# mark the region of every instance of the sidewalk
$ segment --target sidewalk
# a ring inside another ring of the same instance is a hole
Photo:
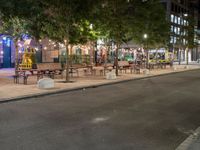
[[[180,144],[176,150],[200,150],[200,127],[198,128],[194,131],[193,132],[184,142]]]
[[[130,80],[138,79],[160,75],[184,71],[196,69],[200,69],[200,65],[198,64],[191,64],[193,65],[188,65],[188,68],[185,67],[185,65],[175,65],[173,66],[177,69],[176,70],[171,68],[163,69],[157,69],[151,70],[149,74],[148,75],[142,74],[144,73],[138,74],[124,73],[120,73],[116,80],[109,80],[105,79],[105,76],[82,76],[77,78],[77,77],[71,78],[76,82],[70,83],[62,83],[63,79],[55,79],[55,88],[46,90],[42,89],[38,89],[36,83],[36,78],[32,78],[32,77],[28,79],[28,85],[18,84],[14,84],[11,76],[15,73],[13,69],[0,69],[0,102],[4,102],[6,101],[20,99],[28,97],[43,95],[49,94],[50,93],[54,93],[68,91],[88,88],[109,84]]]

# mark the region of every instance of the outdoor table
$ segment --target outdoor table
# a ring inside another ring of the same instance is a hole
[[[19,78],[22,77],[23,77],[23,83],[26,84],[27,84],[27,82],[28,76],[32,73],[28,70],[16,70],[17,74],[18,75],[14,75],[14,83],[18,84],[19,82]]]
[[[54,78],[54,71],[56,70],[46,69],[28,69],[26,70],[19,70],[15,71],[17,72],[17,75],[14,75],[14,83],[19,83],[19,78],[22,77],[23,77],[23,83],[26,84],[27,84],[27,80],[29,76],[37,76],[37,81],[45,75],[49,76],[50,78]]]
[[[152,62],[148,63],[149,67],[148,65],[149,69],[155,69],[153,68],[157,65],[155,64],[157,63]]]
[[[78,68],[76,67],[70,66],[69,68],[69,72],[71,75],[71,77],[73,77],[73,73],[75,73],[76,71],[78,77]]]

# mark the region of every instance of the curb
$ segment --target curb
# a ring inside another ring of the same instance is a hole
[[[198,143],[199,144],[200,131],[200,127],[199,127],[194,131],[193,132],[193,133],[180,144],[175,150],[197,150],[197,146],[196,148],[194,147],[193,146]],[[199,150],[199,147],[198,148]]]
[[[84,86],[68,89],[63,89],[50,92],[39,93],[35,94],[26,95],[17,97],[5,98],[0,100],[0,104],[12,102],[28,99],[34,98],[41,97],[49,95],[53,95],[58,94],[69,92],[78,91],[83,89],[87,89],[96,88],[98,87],[111,85],[123,83],[131,81],[147,79],[152,78],[163,76],[169,76],[167,75],[177,74],[185,72],[189,72],[193,71],[200,70],[200,68],[196,68],[194,69],[186,70],[173,72],[165,73],[156,75],[152,75],[141,77],[136,78],[132,79],[128,79],[117,81],[115,81],[107,83],[102,83],[94,85]]]

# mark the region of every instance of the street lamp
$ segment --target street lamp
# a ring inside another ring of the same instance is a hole
[[[147,45],[147,41],[148,35],[145,33],[143,36],[143,37],[145,41],[144,45],[145,43],[144,47],[146,50],[146,68],[148,65],[148,56]]]
[[[147,39],[149,37],[147,36],[149,35],[145,34],[143,35],[144,39]]]

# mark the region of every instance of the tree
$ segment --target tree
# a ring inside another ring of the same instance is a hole
[[[146,1],[136,0],[126,0],[128,1],[120,0],[99,0],[97,3],[94,15],[99,19],[95,22],[100,28],[101,32],[106,33],[107,38],[111,39],[115,42],[117,46],[116,53],[116,73],[118,76],[118,52],[121,44],[125,42],[133,40],[136,43],[143,45],[145,44],[145,47],[155,47],[166,46],[168,42],[169,38],[169,24],[166,19],[166,15],[164,9],[161,4],[159,0],[150,0]],[[148,38],[146,40],[142,35],[146,34]]]
[[[134,9],[134,13],[135,17],[132,30],[133,37],[133,41],[134,41],[139,44],[143,45],[146,50],[148,56],[148,48],[155,48],[157,49],[161,47],[167,47],[167,46],[169,42],[170,28],[168,20],[167,20],[165,11],[159,0],[149,0],[144,2],[139,0],[135,0],[134,2],[133,0]],[[146,35],[146,38],[144,38],[144,35]],[[147,58],[147,64],[148,62],[148,57]]]
[[[133,38],[134,40],[139,43],[143,43],[143,35],[146,34],[148,35],[148,39],[147,40],[150,47],[155,47],[165,46],[168,44],[169,38],[169,34],[170,28],[168,20],[167,20],[165,11],[159,0],[150,0],[143,2],[139,0],[135,0],[137,1],[133,1],[134,7],[135,5],[134,9],[135,19],[133,25],[135,26],[132,28]]]
[[[128,35],[131,22],[131,17],[132,9],[130,9],[128,1],[120,0],[101,0],[97,2],[96,3],[96,7],[94,13],[94,14],[98,19],[100,21],[95,21],[96,26],[99,27],[102,33],[104,33],[106,34],[108,39],[112,39],[116,44],[115,61],[116,71],[116,75],[118,75],[118,52],[120,47],[122,43],[128,41]]]
[[[15,49],[15,73],[17,76],[18,72],[17,71],[19,66],[18,57],[18,41],[21,40],[22,40],[23,35],[27,33],[26,26],[27,26],[25,21],[21,19],[20,19],[17,17],[13,17],[9,18],[3,19],[5,20],[1,22],[0,31],[2,33],[8,36],[12,37],[13,41],[14,41]]]
[[[59,0],[55,2],[56,1],[48,1],[46,0],[45,3],[48,7],[46,11],[46,17],[48,21],[42,28],[48,38],[52,39],[65,44],[66,50],[66,82],[69,82],[69,71],[68,73],[69,67],[69,46],[72,45],[80,43],[85,43],[93,37],[94,37],[94,34],[90,28],[89,29],[90,24],[87,20],[90,10],[90,6],[95,2],[93,2],[89,0]]]
[[[194,37],[195,33],[194,31],[195,22],[194,18],[190,15],[188,17],[188,23],[186,27],[185,28],[188,32],[187,31],[186,39],[187,43],[186,44],[186,50],[185,48],[186,54],[186,62],[187,66],[189,64],[189,60],[188,55],[189,51],[195,47],[196,45],[195,40],[194,42],[195,35]]]
[[[60,0],[56,1],[50,0],[45,0],[41,1],[37,0],[28,0],[14,1],[16,0],[6,1],[2,0],[1,2],[0,10],[4,15],[3,19],[5,23],[8,22],[10,28],[14,28],[14,22],[10,23],[10,18],[14,18],[16,15],[19,20],[24,20],[26,23],[26,28],[29,34],[30,34],[37,39],[44,37],[47,37],[54,40],[64,43],[66,47],[66,56],[67,60],[66,67],[67,65],[66,77],[66,81],[69,81],[69,76],[68,72],[69,68],[69,58],[68,60],[69,51],[68,46],[71,44],[84,43],[93,37],[93,34],[89,28],[87,21],[89,10],[90,12],[90,6],[95,3],[91,0]]]
[[[2,0],[0,3],[0,19],[1,21],[0,32],[9,36],[13,39],[15,46],[15,72],[17,75],[18,66],[19,68],[18,55],[18,44],[17,44],[20,39],[21,41],[24,34],[28,34],[36,39],[39,39],[42,33],[41,27],[44,22],[43,20],[45,20],[45,16],[40,14],[44,14],[45,7],[43,7],[42,3],[38,0],[24,0],[18,1],[12,0],[8,1]]]

